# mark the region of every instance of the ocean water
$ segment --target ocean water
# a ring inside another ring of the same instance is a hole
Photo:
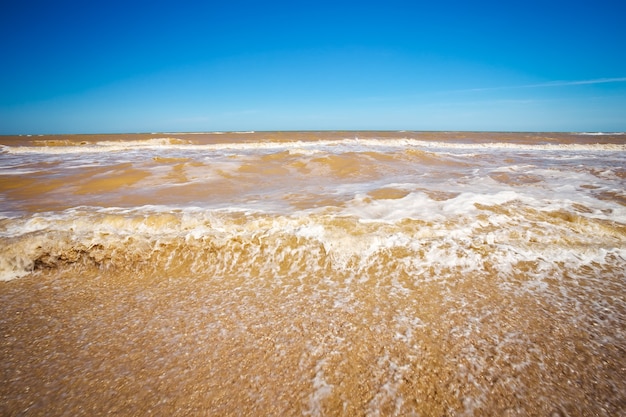
[[[0,137],[0,415],[292,415],[415,416],[626,415],[626,134],[607,134],[404,132],[254,132]]]

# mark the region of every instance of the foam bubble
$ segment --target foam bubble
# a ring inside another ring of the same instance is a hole
[[[323,359],[317,362],[315,366],[315,375],[312,381],[313,391],[309,398],[308,404],[309,408],[303,412],[305,415],[316,416],[324,415],[322,405],[323,400],[331,395],[333,387],[325,381],[325,379],[323,368],[326,361]]]

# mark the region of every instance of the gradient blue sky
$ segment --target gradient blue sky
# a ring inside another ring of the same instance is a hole
[[[556,1],[338,1],[116,1],[49,1],[3,0],[0,4],[0,134],[81,133],[183,131],[360,129],[547,131],[626,131],[626,0]]]

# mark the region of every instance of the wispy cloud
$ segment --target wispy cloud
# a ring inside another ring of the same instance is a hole
[[[601,78],[585,80],[580,80],[566,81],[562,80],[558,81],[551,81],[542,83],[495,87],[475,88],[471,89],[459,90],[460,91],[485,91],[496,90],[515,89],[532,88],[555,87],[570,86],[583,85],[596,84],[613,83],[626,82],[626,77],[618,77],[616,78]]]
[[[611,83],[622,82],[626,82],[626,77],[622,77],[618,78],[602,78],[589,80],[567,81],[557,81],[549,83],[540,84],[536,86],[560,86],[575,85],[594,84]]]

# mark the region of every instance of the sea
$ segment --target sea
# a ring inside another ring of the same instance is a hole
[[[21,136],[0,136],[0,416],[50,416],[106,415],[220,416],[626,416],[626,134],[373,131],[324,131],[320,132],[239,132]]]

